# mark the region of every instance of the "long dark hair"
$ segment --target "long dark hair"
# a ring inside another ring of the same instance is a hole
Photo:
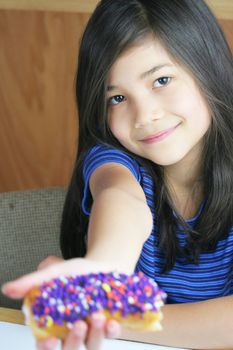
[[[214,250],[218,241],[226,237],[233,223],[233,202],[232,198],[233,186],[233,72],[232,54],[216,19],[203,0],[102,0],[90,18],[82,39],[79,54],[76,87],[79,122],[78,152],[72,178],[69,186],[65,203],[61,228],[61,247],[64,258],[84,256],[86,252],[86,238],[88,222],[88,217],[83,214],[81,204],[83,193],[82,163],[85,152],[93,145],[100,142],[116,148],[120,148],[130,154],[112,135],[107,122],[106,83],[110,68],[121,53],[147,36],[152,35],[159,40],[176,61],[188,70],[195,80],[209,106],[212,116],[212,124],[205,138],[205,145],[203,151],[203,171],[202,178],[204,185],[204,206],[195,227],[191,228],[178,214],[176,221],[173,214],[176,209],[170,197],[169,192],[164,182],[162,169],[148,160],[137,158],[149,171],[155,184],[156,196],[156,207],[159,226],[160,247],[166,258],[166,270],[171,269],[178,253],[185,255],[189,261],[197,263],[200,252]],[[182,225],[187,235],[187,243],[185,248],[181,249],[178,244],[175,233],[178,224]]]

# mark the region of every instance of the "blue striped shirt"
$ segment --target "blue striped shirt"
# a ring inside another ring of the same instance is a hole
[[[141,271],[155,280],[162,289],[167,293],[168,297],[167,302],[172,303],[194,302],[233,294],[233,226],[231,229],[227,238],[219,241],[214,252],[205,252],[200,254],[200,259],[198,265],[187,262],[184,258],[177,257],[173,268],[169,271],[165,273],[161,273],[161,269],[164,265],[164,259],[163,255],[158,248],[158,232],[157,227],[153,227],[152,231],[146,242],[145,242],[135,269],[137,271]],[[145,193],[148,205],[154,218],[155,214],[153,184],[152,179],[146,170],[131,157],[123,152],[115,149],[109,148],[103,145],[97,145],[89,150],[85,156],[83,168],[84,188],[82,207],[85,214],[89,215],[92,202],[91,194],[89,188],[89,179],[94,170],[99,166],[103,164],[112,162],[121,164],[127,167],[133,174]],[[181,248],[185,245],[186,241],[185,233],[180,229],[176,233]],[[194,225],[197,217],[187,221],[190,225]]]

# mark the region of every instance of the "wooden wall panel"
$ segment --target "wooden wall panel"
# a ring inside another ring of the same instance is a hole
[[[79,40],[80,35],[89,15],[81,14],[72,14],[45,12],[0,11],[0,40],[1,44],[0,59],[0,75],[1,79],[0,86],[0,157],[1,161],[0,176],[0,191],[4,191],[62,185],[66,185],[70,174],[75,155],[76,143],[76,112],[74,92],[74,80]]]
[[[228,41],[230,47],[233,53],[233,20],[219,20],[221,26],[223,31],[225,34]]]
[[[8,9],[31,10],[54,11],[72,12],[83,13],[91,13],[99,2],[99,0],[0,0],[0,9]],[[233,0],[206,0],[207,3],[212,9],[217,16],[222,19],[233,19]]]
[[[74,91],[74,80],[79,42],[80,37],[89,15],[83,12],[85,4],[94,7],[95,0],[87,2],[82,0],[56,1],[32,1],[0,0],[0,8],[8,8],[0,11],[0,40],[1,44],[0,57],[0,166],[0,191],[7,191],[54,186],[63,186],[67,185],[71,172],[75,156],[77,127],[76,122],[76,111]],[[233,13],[227,1],[209,0],[215,11],[220,11],[220,22],[233,51]],[[28,7],[26,11],[9,9],[8,5],[19,4],[32,5],[37,3],[54,5],[54,11],[35,11]],[[79,6],[80,12],[66,12],[59,12],[58,4],[65,6],[71,5],[71,3]]]

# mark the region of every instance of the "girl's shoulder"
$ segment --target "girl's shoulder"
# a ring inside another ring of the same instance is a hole
[[[82,202],[82,210],[86,215],[90,215],[90,212],[92,204],[92,198],[89,186],[89,181],[92,174],[98,167],[104,164],[111,163],[117,163],[122,165],[128,168],[140,184],[141,178],[140,166],[134,158],[134,157],[127,153],[123,150],[119,149],[103,144],[97,144],[92,147],[84,154],[83,161],[83,178],[84,186]]]
[[[83,174],[85,178],[89,177],[90,173],[91,173],[99,166],[108,163],[116,163],[121,164],[127,167],[131,171],[139,182],[141,178],[140,171],[140,165],[133,156],[122,149],[119,149],[109,145],[103,144],[96,144],[89,149],[84,155],[83,162]]]
[[[91,147],[90,147],[84,155],[84,160],[94,158],[98,156],[102,156],[111,157],[109,158],[116,156],[126,158],[132,161],[136,162],[136,161],[133,155],[128,153],[126,150],[119,148],[114,147],[114,146],[102,143],[99,143],[95,145]]]

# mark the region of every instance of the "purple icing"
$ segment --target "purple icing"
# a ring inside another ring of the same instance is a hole
[[[45,327],[52,323],[62,325],[64,322],[73,323],[78,320],[83,319],[99,310],[107,309],[112,313],[120,311],[122,316],[125,317],[130,314],[138,313],[142,314],[147,311],[158,311],[163,304],[166,295],[151,278],[149,278],[140,272],[131,275],[127,275],[114,272],[112,273],[93,273],[88,275],[84,275],[71,277],[63,277],[57,278],[43,284],[40,288],[39,296],[37,296],[32,306],[33,314],[41,327]]]

